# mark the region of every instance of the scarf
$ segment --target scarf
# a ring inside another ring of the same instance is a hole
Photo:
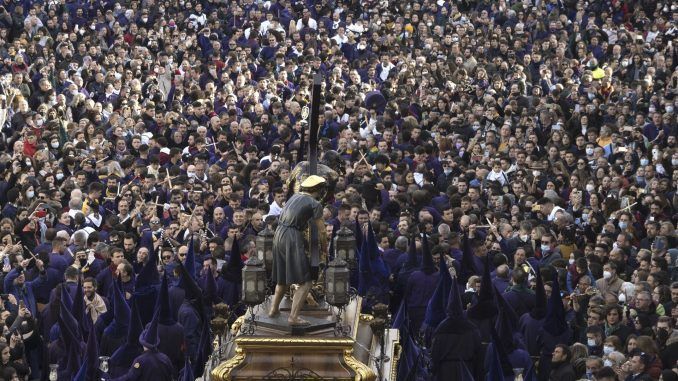
[[[84,298],[86,306],[86,312],[89,312],[90,316],[95,323],[99,316],[107,311],[106,305],[103,299],[99,294],[95,294],[93,300],[90,301],[87,297]]]

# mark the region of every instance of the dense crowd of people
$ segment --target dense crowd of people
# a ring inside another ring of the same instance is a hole
[[[224,302],[240,314],[240,271],[243,261],[255,254],[255,237],[268,225],[272,230],[288,196],[296,162],[308,157],[308,115],[314,74],[322,75],[319,139],[321,161],[337,171],[323,215],[330,233],[348,225],[361,243],[373,240],[387,274],[379,279],[395,325],[403,332],[400,377],[427,379],[514,379],[514,368],[541,380],[678,380],[678,288],[676,231],[678,147],[676,143],[678,5],[669,0],[448,0],[403,2],[343,0],[198,1],[2,0],[0,4],[0,178],[2,284],[0,380],[48,379],[55,368],[59,380],[95,379],[100,356],[110,356],[110,376],[125,379],[188,379],[201,376],[211,343],[209,322],[214,304]]]

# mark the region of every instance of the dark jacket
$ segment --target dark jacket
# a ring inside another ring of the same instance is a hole
[[[549,381],[575,381],[576,379],[575,372],[573,367],[569,361],[561,363],[552,363],[552,366]]]

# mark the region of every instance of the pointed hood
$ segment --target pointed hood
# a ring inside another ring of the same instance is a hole
[[[179,261],[178,267],[181,275],[186,281],[184,287],[185,292],[184,301],[189,303],[192,307],[193,306],[203,322],[207,319],[203,300],[202,291],[195,281],[187,275],[186,268]]]
[[[195,258],[194,247],[194,235],[192,235],[188,245],[188,251],[185,260],[184,265],[186,272],[187,276],[189,276],[192,280],[196,280]],[[185,289],[187,280],[183,274],[179,282],[179,286]]]
[[[459,288],[459,284],[455,281],[453,281],[450,287],[450,290],[448,298],[448,303],[446,307],[446,314],[448,318],[462,320],[466,320],[466,314],[463,307],[462,302],[461,293]]]
[[[376,280],[378,285],[382,284],[382,279],[385,283],[386,280],[383,278],[388,278],[390,272],[387,267],[383,260],[376,238],[371,222],[368,222],[367,246],[368,250],[368,257],[371,262],[371,267],[373,271],[373,275],[377,276]]]
[[[159,310],[156,310],[151,321],[145,330],[144,329],[138,339],[140,344],[144,347],[149,349],[155,351],[160,342],[158,332],[158,326]]]
[[[185,291],[185,299],[190,301],[193,300],[202,300],[202,291],[198,285],[195,281],[189,274],[185,266],[179,261],[178,266],[180,272],[180,276],[184,282],[183,287]]]
[[[409,238],[409,245],[407,259],[406,263],[403,266],[401,271],[405,272],[410,271],[410,272],[416,268],[419,263],[419,261],[416,246],[416,240],[414,235]]]
[[[233,240],[230,257],[225,267],[224,271],[222,271],[222,277],[226,280],[238,284],[242,283],[242,269],[244,266],[240,253],[240,249],[239,245],[238,240]]]
[[[104,330],[104,334],[115,336],[121,336],[126,334],[130,318],[131,311],[123,295],[119,284],[120,280],[118,278],[118,282],[114,282],[112,286],[112,300],[114,315],[113,319],[109,325]]]
[[[406,323],[408,319],[407,314],[407,308],[405,300],[403,298],[397,312],[393,319],[392,324],[392,328],[401,330],[406,327]]]
[[[138,345],[139,341],[138,340],[143,328],[139,313],[139,307],[137,302],[135,298],[133,298],[130,313],[130,320],[128,326],[127,345]]]
[[[143,349],[139,341],[139,337],[143,329],[143,325],[140,317],[138,304],[136,298],[132,298],[132,303],[126,343],[118,348],[110,357],[110,365],[120,368],[129,368],[135,358],[143,353]]]
[[[73,299],[70,293],[66,284],[62,284],[61,287],[61,300],[65,306],[69,311],[72,311],[73,307]]]
[[[435,272],[435,267],[433,259],[429,245],[427,235],[426,233],[422,233],[422,246],[423,250],[422,261],[420,268],[421,271],[428,275],[429,275]]]
[[[514,333],[518,331],[518,318],[513,309],[506,301],[499,291],[495,288],[496,295],[499,312],[495,325],[495,329],[501,339],[501,343],[505,352],[510,354],[516,347],[514,340]]]
[[[75,375],[74,380],[91,381],[96,381],[99,365],[99,348],[96,334],[90,334],[87,341],[85,358],[77,374]]]
[[[361,227],[356,217],[355,221],[354,230],[356,242],[356,248],[359,252],[360,251],[362,247],[364,239],[364,235],[362,231]],[[358,257],[358,255],[355,256]]]
[[[470,277],[477,274],[473,260],[473,251],[471,247],[467,232],[462,237],[462,252],[461,269],[459,277],[457,280],[463,285],[465,285]]]
[[[177,323],[173,316],[172,311],[170,307],[169,294],[168,278],[166,274],[162,277],[162,281],[158,298],[156,309],[159,310],[159,324],[166,325],[173,325]]]
[[[501,348],[501,344],[498,340],[496,331],[492,328],[492,338],[491,353],[487,353],[490,357],[490,366],[488,370],[487,376],[487,380],[497,381],[501,381],[505,380],[506,369],[506,363],[502,362]],[[510,371],[512,372],[512,368]]]
[[[446,309],[450,296],[450,290],[452,286],[452,279],[449,271],[446,265],[443,254],[441,255],[439,261],[439,275],[437,284],[433,294],[427,306],[424,319],[424,323],[431,328],[435,329],[438,325],[446,316]]]
[[[216,282],[211,270],[209,270],[205,275],[204,290],[203,294],[206,302],[210,306],[217,303],[217,289]]]
[[[365,297],[369,290],[372,285],[372,278],[373,280],[369,248],[369,240],[365,239],[366,240],[362,240],[362,246],[358,253],[358,268],[359,272],[358,281],[358,285],[357,289],[359,295]]]
[[[148,261],[144,265],[136,277],[135,282],[135,291],[140,290],[151,287],[155,288],[160,282],[160,277],[157,266],[158,260],[155,250],[149,250],[149,256]]]
[[[568,328],[565,316],[565,312],[560,291],[557,271],[553,278],[553,282],[551,296],[548,301],[547,310],[544,322],[543,329],[547,332],[554,336],[558,336],[564,333]]]
[[[62,299],[61,302],[61,307],[58,320],[60,333],[63,341],[67,348],[76,347],[79,349],[79,346],[82,342],[81,332],[77,321]]]
[[[183,369],[180,374],[179,381],[195,381],[196,377],[194,375],[192,367],[189,356],[186,356],[185,360],[185,364]]]
[[[212,353],[212,336],[210,330],[210,324],[202,324],[202,329],[199,342],[198,348],[198,352],[196,356],[196,360],[193,366],[193,372],[196,377],[202,377],[205,370],[205,365],[209,358]]]
[[[88,317],[85,311],[85,304],[81,278],[79,276],[77,287],[72,306],[72,313],[76,320],[84,324],[80,324],[80,330],[83,338],[88,337],[90,330],[91,324],[86,324],[87,322],[85,319]]]
[[[535,300],[535,307],[529,312],[532,317],[537,320],[543,319],[546,315],[547,307],[547,300],[542,276],[539,267],[535,268],[536,276],[536,287],[535,291],[536,295]]]
[[[469,318],[480,320],[494,317],[497,313],[497,305],[496,307],[494,288],[490,274],[490,270],[489,256],[485,256],[485,263],[483,267],[483,274],[481,284],[481,288],[478,297],[477,302],[468,309],[468,314]]]

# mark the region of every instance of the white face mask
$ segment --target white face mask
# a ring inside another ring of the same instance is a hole
[[[612,276],[611,272],[607,271],[604,271],[603,274],[603,278],[607,280],[611,278]]]
[[[649,160],[647,158],[644,158],[640,159],[640,164],[643,166],[647,166],[649,164]]]
[[[27,190],[26,195],[28,199],[32,199],[33,198],[35,194],[34,191],[28,191]]]
[[[587,192],[591,193],[592,192],[595,190],[595,186],[592,184],[587,184],[586,187]]]
[[[608,346],[604,346],[603,351],[605,355],[608,355],[614,351],[614,347]]]
[[[64,178],[64,174],[62,173],[57,173],[56,175],[56,179],[58,180],[62,180]]]
[[[59,148],[59,143],[57,142],[52,142],[51,145],[51,147],[55,149]]]
[[[575,263],[575,259],[571,258],[570,258],[568,262],[569,262],[570,266],[571,265]]]
[[[594,149],[589,147],[587,148],[586,149],[586,155],[589,156],[593,155]]]
[[[678,167],[678,159],[672,159],[672,166],[676,167],[677,165]]]
[[[196,172],[187,172],[187,176],[190,178],[194,178],[196,174],[194,173]]]
[[[529,240],[529,235],[521,235],[520,238],[523,242],[527,242],[528,238]]]
[[[607,367],[612,367],[614,365],[612,361],[608,359],[604,360],[604,366]]]
[[[591,338],[588,338],[587,341],[587,345],[590,347],[595,347],[596,345],[595,339]]]

